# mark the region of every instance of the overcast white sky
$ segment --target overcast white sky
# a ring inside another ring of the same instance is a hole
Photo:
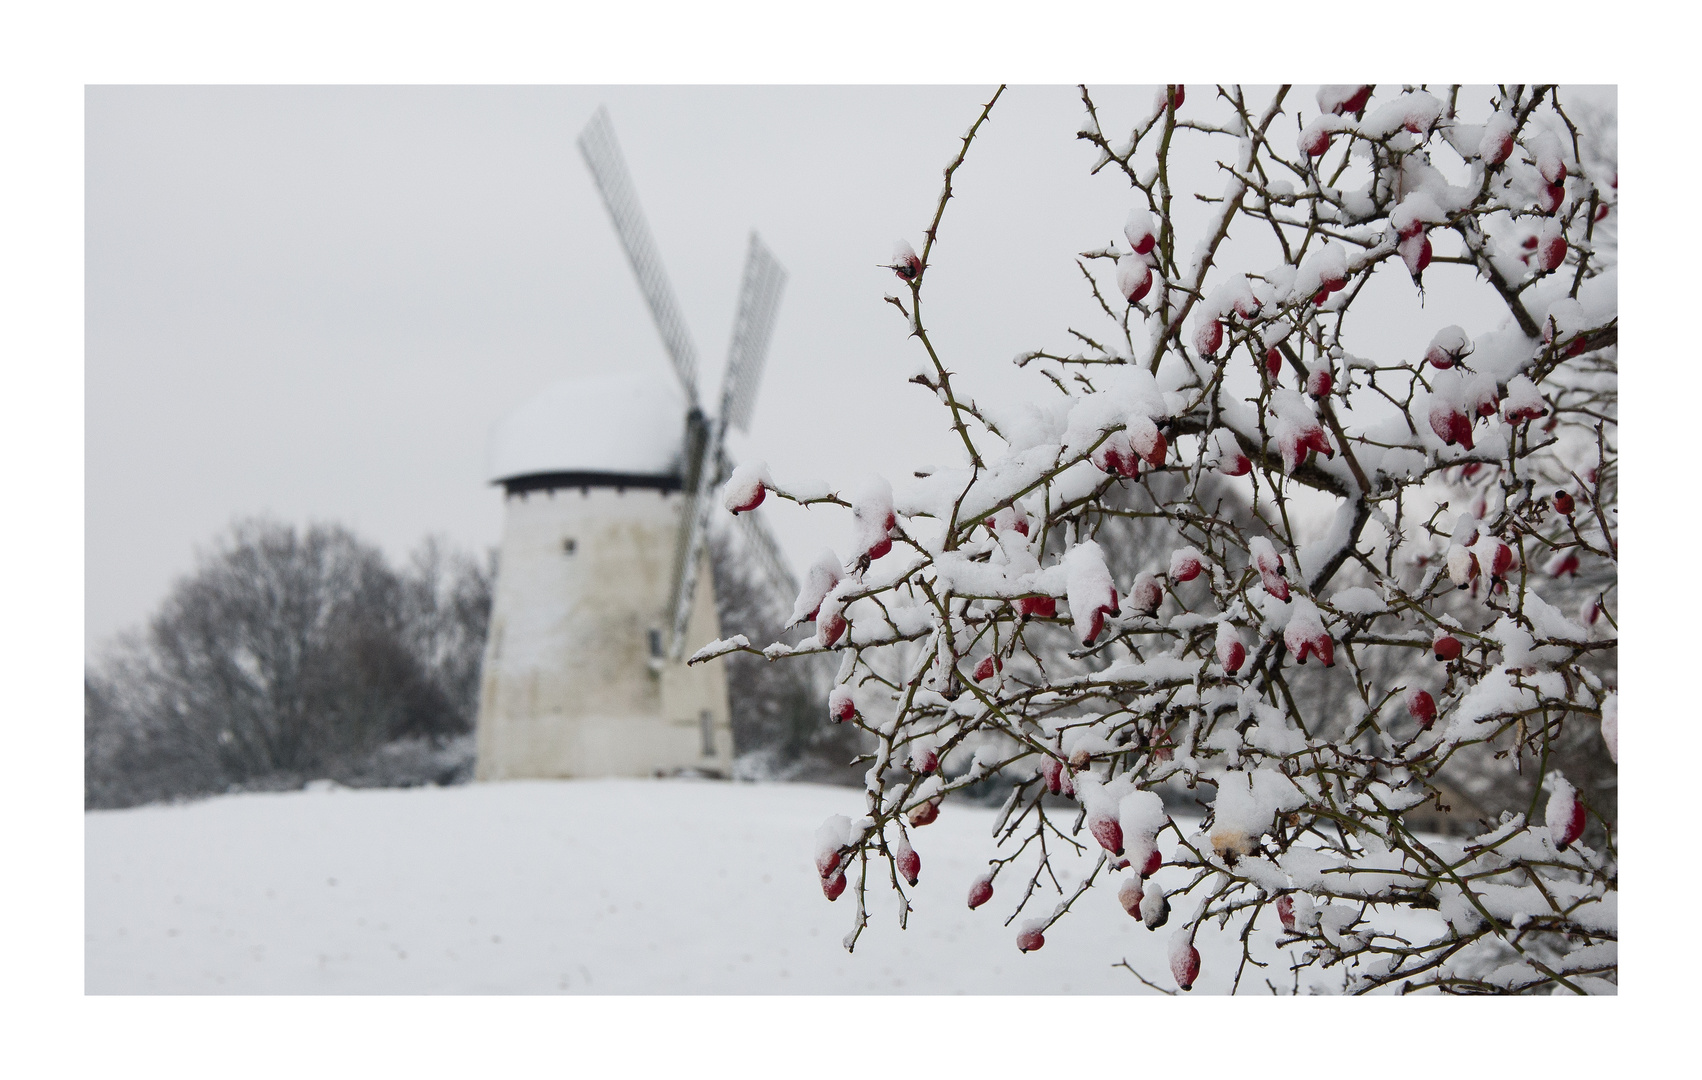
[[[919,351],[886,295],[897,290],[886,263],[896,237],[919,241],[939,193],[941,170],[992,88],[980,87],[268,87],[93,87],[86,94],[85,647],[142,622],[203,547],[240,515],[343,522],[400,558],[429,532],[479,551],[499,540],[502,499],[484,475],[487,433],[500,416],[555,379],[617,367],[674,377],[574,139],[599,103],[608,105],[640,197],[714,394],[727,347],[748,230],[758,229],[790,273],[749,437],[733,444],[738,459],[765,458],[779,475],[847,482],[873,470],[897,480],[918,466],[956,460],[933,398],[904,381]],[[1026,348],[1070,349],[1066,328],[1100,325],[1072,255],[1117,239],[1132,199],[1119,175],[1088,176],[1094,151],[1074,138],[1084,113],[1073,86],[1016,87],[1006,92],[960,174],[930,275],[928,319],[936,343],[978,399],[1015,401],[1046,386],[1009,362]],[[796,564],[844,541],[845,521],[782,504],[768,517]],[[1442,322],[1390,278],[1391,348],[1422,345]],[[1125,130],[1152,87],[1095,89],[1106,131]],[[1440,265],[1430,273],[1431,312],[1448,293]],[[1209,107],[1210,88],[1196,86],[1187,105]],[[1220,188],[1204,160],[1195,179]],[[1309,87],[1289,99],[1314,109]]]
[[[596,106],[606,102],[712,387],[724,360],[748,229],[757,228],[790,272],[750,438],[740,451],[832,480],[871,470],[896,474],[944,446],[927,394],[902,382],[910,358],[901,317],[881,299],[895,284],[884,264],[896,237],[917,235],[938,196],[940,170],[989,88],[92,88],[87,97],[86,636],[93,643],[142,620],[205,544],[236,515],[344,521],[399,556],[430,531],[478,549],[498,541],[502,500],[483,475],[487,434],[496,418],[554,379],[620,365],[672,380],[657,335],[573,140]],[[1008,92],[962,180],[939,256],[939,337],[965,372],[998,378],[1018,349],[1060,340],[1062,304],[1080,301],[1069,253],[1114,238],[1127,207],[1120,182],[1086,178],[1090,153],[1074,141],[1080,101],[1068,87]],[[797,559],[838,538],[836,523],[782,508],[772,522]]]
[[[99,309],[101,259],[109,282],[123,265],[157,276],[146,253],[101,253],[97,138],[104,112],[113,118],[152,111],[83,93],[84,84],[301,82],[908,81],[1361,76],[1369,64],[1380,74],[1419,77],[1445,66],[1452,74],[1504,76],[1508,66],[1540,66],[1546,75],[1627,84],[1623,303],[1628,354],[1656,360],[1654,334],[1678,329],[1691,275],[1682,272],[1685,247],[1656,224],[1660,192],[1686,190],[1697,171],[1689,36],[1667,12],[1604,16],[1598,6],[1553,4],[1534,17],[1529,9],[1443,3],[1307,11],[1274,18],[1266,5],[1228,3],[1207,9],[1091,1],[1058,11],[928,1],[860,4],[855,18],[842,9],[739,0],[727,5],[532,5],[510,0],[408,6],[364,0],[210,5],[182,0],[19,5],[0,40],[9,168],[0,171],[9,258],[0,261],[8,340],[27,361],[14,371],[0,428],[12,464],[14,525],[4,545],[21,602],[3,625],[17,718],[9,748],[27,763],[4,787],[15,858],[32,887],[14,892],[20,923],[33,929],[18,942],[30,986],[24,1026],[46,1053],[123,1053],[213,1064],[246,1053],[281,1017],[315,1036],[271,1049],[280,1069],[321,1065],[329,1044],[338,1058],[380,1066],[425,1048],[436,1068],[558,1060],[561,1031],[587,1042],[592,1061],[621,1052],[654,1031],[654,1009],[641,1016],[583,1001],[567,1020],[537,1002],[537,1024],[513,1024],[521,1001],[443,1001],[440,1022],[431,1039],[371,1040],[374,1019],[394,1007],[399,1030],[440,1019],[435,1003],[375,1001],[362,1007],[271,1001],[264,1010],[224,1014],[188,1043],[150,1010],[103,1010],[104,1040],[82,1039],[88,1010],[51,1007],[81,998],[81,740],[74,718],[78,665],[65,648],[77,633],[64,594],[80,560],[86,573],[88,639],[140,620],[230,515],[267,509],[292,517],[348,517],[398,551],[420,533],[480,519],[485,537],[495,537],[499,510],[478,473],[485,424],[537,386],[563,373],[574,311],[600,310],[516,273],[531,289],[520,298],[470,287],[426,292],[417,304],[432,316],[446,293],[463,310],[483,305],[493,329],[475,353],[470,334],[411,333],[416,353],[435,352],[471,358],[466,371],[440,361],[427,379],[408,385],[395,358],[358,410],[363,429],[390,441],[396,460],[413,456],[459,472],[376,468],[363,449],[361,466],[375,479],[366,488],[414,509],[382,536],[372,498],[313,496],[306,479],[287,496],[285,482],[311,471],[356,472],[345,459],[326,453],[311,463],[294,461],[281,438],[266,456],[248,453],[250,471],[268,458],[270,473],[204,471],[251,439],[231,439],[215,428],[206,450],[159,448],[161,434],[190,443],[198,412],[174,402],[228,396],[205,362],[180,374],[139,361],[169,350],[114,344],[132,335],[140,302],[118,305],[108,328]],[[823,167],[782,170],[794,186],[754,184],[746,173],[707,198],[717,170],[671,167],[670,157],[704,134],[685,91],[556,91],[547,150],[554,168],[530,212],[541,223],[571,213],[577,239],[620,259],[570,142],[597,100],[607,100],[702,355],[717,359],[724,351],[745,228],[756,225],[792,270],[757,422],[760,438],[800,342],[813,356],[845,355],[848,327],[804,323],[808,260],[827,257],[828,237],[855,239],[855,251],[837,252],[853,287],[843,296],[824,280],[817,302],[856,310],[856,325],[880,335],[855,355],[890,376],[900,365],[895,320],[877,296],[889,286],[870,262],[884,261],[894,235],[912,235],[926,222],[938,176],[983,90],[821,92],[883,100],[883,128],[820,131],[753,122],[760,135],[740,148],[800,145]],[[1682,715],[1690,697],[1678,648],[1690,639],[1682,605],[1670,604],[1666,549],[1680,556],[1683,530],[1661,529],[1683,508],[1670,500],[1671,474],[1694,456],[1688,431],[1668,421],[1671,401],[1696,399],[1696,368],[1681,353],[1627,369],[1625,406],[1638,466],[1625,479],[1628,542],[1641,553],[1624,565],[1625,685],[1639,688],[1640,716]],[[941,266],[954,261],[954,273],[935,275],[942,295],[948,280],[1033,289],[1037,278],[1052,284],[1025,303],[978,305],[977,319],[1026,320],[993,336],[984,367],[992,372],[1019,348],[1062,340],[1063,313],[1041,311],[1056,290],[1073,299],[1079,294],[1057,283],[1075,271],[1057,266],[1065,244],[1046,244],[1043,264],[1018,265],[1022,244],[1011,242],[997,260],[978,265],[972,238],[949,219]],[[1062,90],[1010,94],[983,150],[963,176],[966,211],[1003,180],[975,163],[997,141],[1010,143],[1004,161],[1032,168],[1046,154],[1057,155],[1057,172],[1081,178],[1072,102]],[[1685,760],[1685,725],[1659,735],[1662,754],[1630,755],[1626,804],[1644,821],[1682,817],[1682,795],[1656,761]],[[1648,1026],[1577,1052],[1604,1055],[1672,1027],[1673,1010],[1648,1003],[1681,1003],[1682,965],[1643,965],[1639,982],[1653,988],[1616,1020]],[[805,998],[768,1004],[790,1034],[740,1047],[761,1068],[819,1047],[820,1007]],[[945,1024],[991,1040],[1004,1055],[1042,1068],[1047,1040],[1001,1038],[999,1015],[971,1002],[929,1005]],[[281,426],[265,417],[271,392],[294,379],[317,383],[333,407],[317,352],[299,341],[246,398],[255,422],[237,428]],[[441,386],[460,408],[440,408],[420,446],[403,446],[403,425],[376,405],[413,385]],[[606,336],[623,338],[658,364],[662,353],[632,320],[644,314],[623,262],[616,261]],[[662,1011],[694,1047],[737,1024],[738,1001]],[[1114,1005],[1077,999],[1024,1002],[1023,1013],[1046,1025],[1116,1022]],[[536,302],[551,327],[516,374],[502,348],[526,336],[498,336],[516,308]],[[682,234],[667,218],[722,231],[710,248],[713,273],[689,280],[691,231]],[[1222,1025],[1212,1009],[1177,1018],[1177,1038],[1153,1045],[1183,1053]],[[1080,212],[1108,240],[1125,205],[1114,181],[1090,198],[1105,200]],[[172,197],[191,177],[157,186],[137,209],[146,220],[189,210]],[[1045,142],[1020,145],[1020,100],[1046,95],[1050,111],[1036,126]],[[727,196],[747,197],[764,209],[795,198],[789,236],[768,215],[734,212]],[[558,283],[573,270],[558,241],[567,233],[533,241],[534,261],[555,260]],[[136,356],[132,403],[101,387]],[[199,324],[183,296],[148,322]],[[295,179],[265,186],[303,183],[312,169],[287,151],[279,155]],[[434,231],[392,221],[390,231],[416,246]],[[1478,1060],[1498,1046],[1467,1033],[1461,1051]],[[372,328],[342,355],[378,356]],[[930,411],[898,393],[899,422]],[[135,136],[126,173],[147,157],[147,135]],[[669,205],[659,185],[675,180],[688,205]],[[1046,200],[1044,211],[1078,220],[1073,205]],[[866,204],[883,207],[867,230],[855,221]],[[838,196],[805,202],[795,182]],[[524,267],[511,242],[497,266]],[[78,329],[87,309],[87,357],[79,355]],[[392,310],[378,327],[417,323]],[[347,176],[322,182],[331,191],[352,191]],[[248,348],[236,370],[263,370]],[[76,484],[85,484],[84,520],[77,520]],[[761,96],[779,91],[713,91],[711,95]],[[216,267],[200,274],[234,291]],[[930,1045],[917,1044],[918,1061],[931,1063]],[[810,438],[799,452],[837,444]],[[740,117],[715,116],[718,133]],[[297,281],[297,303],[315,294]],[[551,91],[488,92],[549,97]]]

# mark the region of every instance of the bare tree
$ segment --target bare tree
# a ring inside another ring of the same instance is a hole
[[[453,550],[439,537],[429,537],[414,551],[400,577],[400,615],[403,640],[414,660],[450,706],[441,729],[419,733],[428,735],[463,734],[471,731],[476,718],[483,651],[488,630],[497,557],[493,548],[482,567],[467,554]]]
[[[126,804],[255,784],[292,785],[313,777],[338,776],[358,781],[374,771],[369,760],[380,748],[406,738],[440,741],[471,730],[472,691],[489,603],[489,575],[463,557],[446,555],[438,543],[427,543],[406,575],[392,571],[380,551],[339,526],[315,525],[301,531],[274,521],[240,521],[191,575],[178,582],[144,633],[122,638],[85,677],[86,799],[92,805]]]

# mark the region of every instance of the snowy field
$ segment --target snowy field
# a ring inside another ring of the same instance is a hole
[[[861,812],[861,792],[843,788],[678,781],[605,780],[235,795],[185,805],[86,813],[85,990],[90,994],[557,993],[600,994],[1151,994],[1118,962],[1125,959],[1160,986],[1172,987],[1165,950],[1175,924],[1151,933],[1117,906],[1114,889],[1096,888],[1047,934],[1044,949],[1024,955],[1014,947],[1016,924],[1003,926],[1019,891],[1008,870],[992,902],[973,912],[964,904],[968,887],[991,851],[992,810],[948,804],[935,822],[914,834],[923,867],[908,930],[900,931],[890,889],[871,890],[871,922],[851,955],[840,945],[854,914],[852,893],[827,903],[812,864],[814,830],[828,814]],[[1238,941],[1211,926],[1197,941],[1204,961],[1195,993],[1227,993],[1240,952]],[[1250,968],[1240,992],[1264,991],[1263,975]],[[1057,900],[1055,894],[1032,901],[1028,914],[1043,914]],[[1268,970],[1278,987],[1292,986],[1284,964]]]

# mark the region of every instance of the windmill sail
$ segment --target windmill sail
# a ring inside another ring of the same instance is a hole
[[[579,136],[578,144],[613,222],[689,402],[685,451],[681,472],[684,499],[673,570],[669,652],[676,660],[683,655],[714,491],[724,474],[723,438],[728,424],[747,431],[786,272],[753,231],[750,240],[718,414],[708,419],[700,406],[696,383],[697,361],[695,351],[640,207],[606,109],[600,106]],[[771,536],[764,530],[754,546],[769,578],[790,579]]]
[[[696,386],[697,361],[695,351],[640,207],[605,108],[600,107],[580,135],[577,142],[618,233],[665,346],[693,409],[699,407]]]
[[[786,273],[753,230],[751,236],[727,371],[724,379],[721,415],[724,423],[744,432],[748,431],[757,388],[765,361],[781,291],[785,285]]]
[[[700,516],[706,520],[714,485],[720,478],[704,473],[715,473],[719,463],[709,452],[711,438],[716,437],[718,425],[707,420],[701,412],[693,410],[687,417],[686,440],[682,465],[682,489],[681,527],[676,537],[669,597],[672,634],[669,641],[671,653],[676,639],[683,637],[691,606],[690,598],[695,587],[697,549],[694,545],[699,534],[697,523]],[[684,620],[680,617],[682,589],[686,590]]]
[[[687,492],[687,500],[682,510],[682,525],[676,565],[676,574],[673,592],[672,619],[669,655],[676,660],[684,655],[686,630],[691,614],[701,556],[707,535],[709,509],[713,503],[713,489],[720,479],[719,454],[705,454],[697,468],[698,480],[695,490]],[[723,432],[720,419],[709,421],[709,439],[718,447]]]
[[[696,468],[698,479],[694,499],[688,501],[682,530],[682,542],[676,565],[671,651],[676,659],[684,655],[686,627],[690,619],[700,558],[707,536],[709,510],[713,504],[713,489],[722,479],[724,456],[722,445],[729,422],[746,431],[771,336],[780,294],[787,274],[753,230],[748,251],[723,388],[721,409],[709,426],[709,435]]]

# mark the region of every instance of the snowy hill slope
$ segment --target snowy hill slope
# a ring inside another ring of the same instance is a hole
[[[828,814],[860,812],[861,792],[816,786],[610,780],[481,784],[462,787],[237,795],[192,804],[86,814],[86,992],[93,993],[1150,993],[1117,962],[1125,958],[1160,986],[1172,986],[1165,956],[1171,927],[1151,933],[1117,906],[1114,889],[1096,889],[1050,932],[1044,949],[1024,955],[1014,945],[1016,926],[1004,927],[1020,883],[1002,876],[995,899],[975,912],[964,904],[968,887],[991,851],[992,810],[950,804],[914,841],[924,863],[908,931],[900,931],[890,888],[871,889],[871,923],[851,955],[840,944],[854,913],[851,894],[828,904],[812,867],[813,832]],[[1226,992],[1241,950],[1231,935],[1211,940],[1202,933],[1199,992]],[[1045,913],[1057,900],[1039,894],[1024,917]],[[1251,968],[1241,990],[1263,989],[1262,975]],[[1268,973],[1283,988],[1286,964]]]

